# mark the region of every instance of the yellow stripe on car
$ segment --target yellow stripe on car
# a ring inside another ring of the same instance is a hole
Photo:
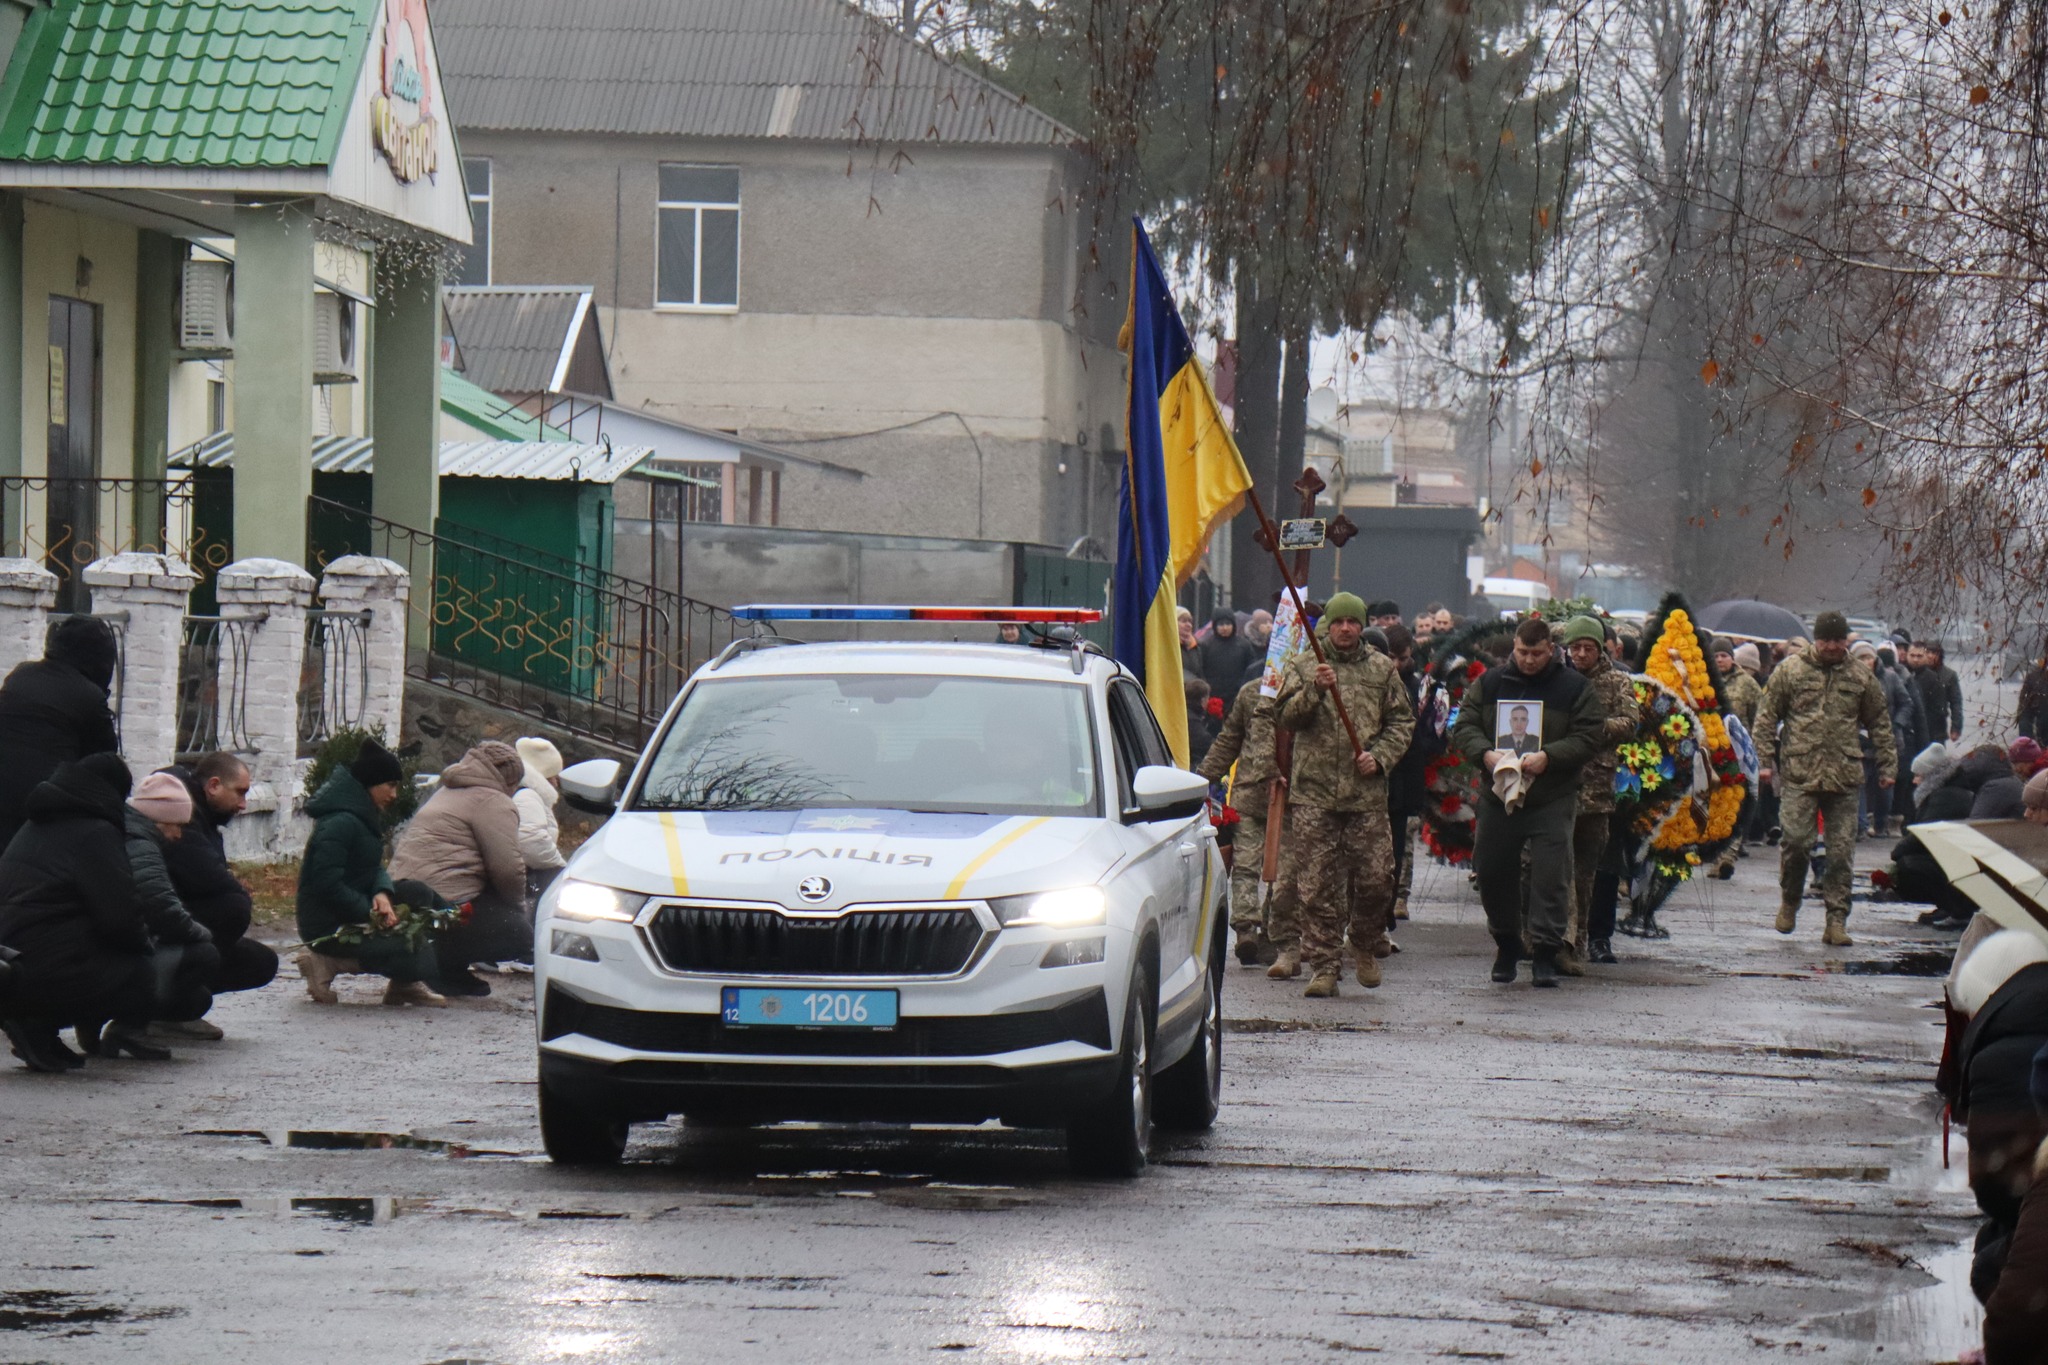
[[[972,876],[997,855],[1040,826],[1048,822],[1049,817],[1039,817],[1030,819],[1013,829],[970,860],[945,891],[945,898],[950,899],[960,896]]]
[[[682,849],[681,836],[674,813],[661,813],[658,818],[663,831],[674,894],[687,895],[689,891]]]

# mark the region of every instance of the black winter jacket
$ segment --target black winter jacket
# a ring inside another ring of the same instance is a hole
[[[1539,701],[1544,704],[1541,725],[1541,749],[1548,756],[1544,771],[1535,778],[1524,801],[1525,808],[1539,807],[1559,798],[1576,800],[1581,768],[1599,752],[1605,707],[1585,676],[1565,666],[1561,657],[1554,654],[1548,667],[1534,676],[1523,674],[1511,659],[1489,670],[1465,691],[1449,743],[1476,763],[1495,745],[1497,707],[1502,702]],[[1482,792],[1482,800],[1500,806],[1488,778]]]
[[[93,618],[73,617],[58,622],[50,632],[43,658],[18,664],[0,685],[0,766],[0,848],[19,829],[25,818],[30,793],[62,764],[93,753],[118,751],[118,741],[108,695],[119,655],[110,626]]]
[[[2031,1089],[2033,1058],[2048,1045],[2048,963],[2037,963],[2021,969],[1994,993],[1972,1018],[1957,1052],[1958,1093],[1952,1098],[1954,1118],[1967,1123],[1973,1115],[1988,1113],[2034,1114],[2036,1110]]]
[[[246,935],[253,921],[253,902],[247,888],[231,870],[225,853],[223,827],[227,821],[208,808],[203,790],[185,767],[169,769],[184,782],[193,799],[194,815],[179,841],[165,845],[164,860],[178,896],[192,916],[209,930],[217,943],[227,944]]]
[[[149,817],[129,806],[125,813],[125,836],[137,907],[154,944],[161,946],[185,945],[212,942],[211,932],[191,915],[179,897],[166,864],[164,851],[169,844]]]
[[[0,856],[0,941],[23,946],[31,939],[63,938],[68,950],[84,958],[103,953],[149,954],[153,948],[139,909],[125,843],[125,805],[120,795],[99,776],[67,764],[28,794],[25,826]]]
[[[2024,782],[2016,776],[2007,775],[1987,781],[1979,790],[1968,816],[1971,821],[2020,819],[2024,817]]]

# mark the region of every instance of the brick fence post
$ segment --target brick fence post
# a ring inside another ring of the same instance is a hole
[[[119,680],[119,717],[123,756],[138,777],[173,762],[176,750],[180,664],[190,592],[200,579],[180,558],[172,555],[126,552],[95,561],[82,572],[96,616],[126,612],[126,624],[120,627],[122,658]]]
[[[363,729],[381,729],[387,744],[398,745],[402,725],[410,578],[405,568],[393,560],[349,554],[329,563],[319,586],[323,607],[330,612],[370,611],[366,643],[367,662],[366,677],[347,670],[338,679],[343,693],[336,699],[335,714],[346,718],[360,714]]]
[[[316,585],[311,573],[285,560],[250,557],[222,568],[215,583],[225,632],[240,633],[246,653],[246,669],[239,678],[231,642],[223,639],[219,695],[224,720],[222,742],[245,746],[253,782],[267,785],[279,798],[279,811],[287,811],[297,786],[299,704],[307,629],[307,615]],[[240,717],[240,734],[231,736],[225,717]]]
[[[55,601],[58,579],[38,562],[24,558],[0,558],[0,678],[21,662],[42,657],[49,615]]]

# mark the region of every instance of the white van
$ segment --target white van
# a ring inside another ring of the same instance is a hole
[[[1485,577],[1481,584],[1481,593],[1505,614],[1523,614],[1533,610],[1552,597],[1553,593],[1549,585],[1541,581],[1506,577]]]

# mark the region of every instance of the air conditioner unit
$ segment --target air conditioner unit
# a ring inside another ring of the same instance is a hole
[[[230,352],[233,346],[234,282],[232,263],[213,259],[190,259],[184,263],[179,322],[179,345],[188,351]]]
[[[346,296],[324,292],[315,295],[314,362],[314,382],[321,385],[356,383],[355,303]]]

